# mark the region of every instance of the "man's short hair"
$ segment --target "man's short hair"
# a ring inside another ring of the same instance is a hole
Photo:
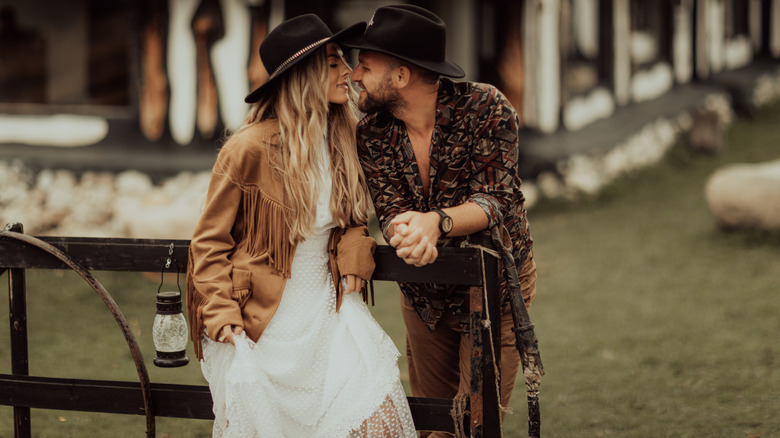
[[[388,65],[387,63],[388,70],[391,70],[401,66],[405,66],[420,76],[425,83],[431,85],[437,83],[440,77],[440,74],[412,64],[408,62],[392,56],[388,56]]]

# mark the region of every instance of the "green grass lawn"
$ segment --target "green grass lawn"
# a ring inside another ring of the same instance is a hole
[[[619,181],[598,198],[573,205],[544,206],[530,213],[538,267],[539,293],[530,313],[536,324],[546,374],[541,389],[543,435],[554,437],[772,437],[780,433],[780,233],[723,232],[714,225],[702,192],[708,176],[719,166],[732,162],[754,162],[780,158],[780,105],[773,105],[751,120],[738,121],[727,133],[727,150],[719,156],[693,156],[680,144],[662,164]],[[508,426],[512,436],[522,436],[524,415],[521,397],[513,398],[517,413]]]
[[[538,295],[531,310],[546,371],[541,387],[542,435],[548,437],[773,437],[780,433],[780,233],[724,232],[715,227],[702,194],[707,177],[718,167],[730,162],[756,162],[780,158],[780,103],[763,110],[753,119],[736,121],[727,132],[727,150],[718,156],[692,155],[680,144],[660,165],[619,180],[598,197],[576,203],[546,203],[529,212],[538,267]],[[137,380],[133,363],[120,331],[96,294],[72,272],[29,271],[28,278],[30,373],[36,375],[94,379]],[[96,272],[95,276],[113,295],[139,338],[153,382],[204,384],[197,362],[180,369],[155,369],[151,330],[158,279],[138,274]],[[32,413],[34,437],[141,436],[145,428],[145,417],[37,410]],[[377,306],[371,310],[402,351],[404,335],[395,284],[377,282]],[[210,437],[210,422],[157,418],[158,437]],[[507,438],[525,435],[526,408],[521,380],[504,428]],[[11,373],[7,323],[0,323],[0,373]],[[11,407],[0,407],[0,438],[13,436]],[[7,299],[0,299],[0,321],[7,321]],[[402,377],[406,380],[406,364],[401,358]]]

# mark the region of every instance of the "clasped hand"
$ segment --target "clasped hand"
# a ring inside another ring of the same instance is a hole
[[[391,221],[394,231],[389,244],[394,247],[399,258],[403,259],[405,263],[420,267],[434,262],[438,255],[436,244],[441,234],[438,225],[440,216],[434,212],[425,213],[412,211],[408,211],[398,215]]]

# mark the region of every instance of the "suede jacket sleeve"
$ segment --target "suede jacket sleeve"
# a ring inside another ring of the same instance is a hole
[[[253,158],[239,136],[232,138],[220,151],[211,177],[203,211],[195,229],[190,246],[190,271],[188,275],[188,309],[194,342],[200,335],[199,331],[205,328],[209,337],[216,340],[222,328],[227,325],[243,326],[240,306],[233,296],[233,264],[230,258],[235,252],[240,232],[236,222],[240,220],[244,191],[237,181],[237,177],[240,172],[241,164]]]
[[[375,268],[373,254],[377,245],[374,239],[370,237],[366,226],[354,226],[344,229],[335,230],[329,245],[330,261],[330,268],[336,292],[336,310],[340,309],[343,297],[343,292],[340,286],[340,277],[347,275],[355,275],[369,283]],[[361,292],[364,300],[368,301],[367,285],[363,285]]]
[[[337,263],[340,276],[351,274],[367,281],[371,279],[375,266],[373,255],[377,244],[375,240],[369,236],[368,228],[365,226],[356,226],[348,228],[338,242],[337,247]]]

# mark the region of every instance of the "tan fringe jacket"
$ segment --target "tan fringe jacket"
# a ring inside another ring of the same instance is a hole
[[[274,121],[267,121],[247,128],[233,135],[220,151],[212,173],[204,210],[195,229],[190,246],[187,279],[187,308],[196,357],[202,359],[201,336],[204,330],[215,341],[225,325],[240,326],[252,340],[257,341],[278,307],[290,270],[296,247],[288,242],[289,228],[284,220],[285,208],[281,203],[283,190],[281,183],[274,175],[268,161],[268,149],[278,132],[278,124]],[[337,310],[341,302],[341,293],[338,281],[342,275],[352,274],[369,281],[374,269],[373,253],[376,243],[364,225],[343,229],[337,228],[332,231],[329,242],[330,268],[337,291]]]

